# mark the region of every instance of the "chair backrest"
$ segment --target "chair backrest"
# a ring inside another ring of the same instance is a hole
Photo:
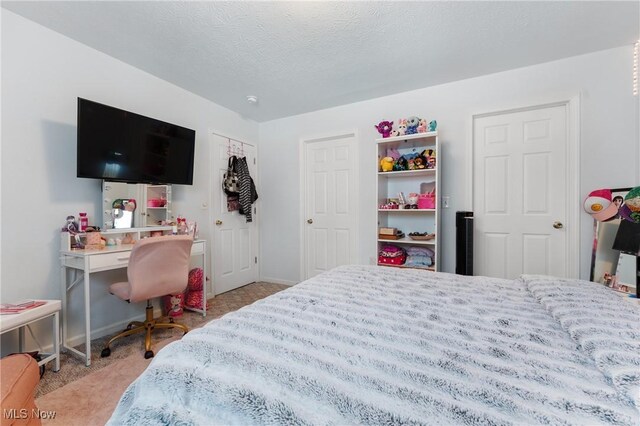
[[[187,287],[191,248],[193,241],[192,236],[175,236],[171,235],[146,238],[135,243],[130,256],[127,272],[128,278],[131,287],[130,302],[137,302],[170,294],[181,293]]]

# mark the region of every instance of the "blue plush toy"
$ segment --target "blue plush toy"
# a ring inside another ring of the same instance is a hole
[[[432,120],[429,124],[429,131],[431,132],[436,131],[437,126],[437,122],[436,120]]]
[[[420,121],[419,117],[414,116],[407,118],[406,126],[407,124],[406,134],[416,134]]]

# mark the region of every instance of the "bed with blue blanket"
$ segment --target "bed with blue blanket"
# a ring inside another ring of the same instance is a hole
[[[408,269],[371,266],[344,266],[328,272],[213,321],[161,350],[144,373],[126,390],[110,420],[111,425],[163,424],[204,425],[306,424],[310,425],[449,424],[489,425],[530,424],[597,424],[640,425],[640,307],[596,283],[528,275],[512,280],[462,276]]]

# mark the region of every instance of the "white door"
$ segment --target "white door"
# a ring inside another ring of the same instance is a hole
[[[568,146],[567,123],[567,107],[563,105],[474,118],[474,171],[473,175],[474,225],[474,273],[480,275],[513,279],[522,274],[543,274],[565,277],[570,274],[568,267],[567,238],[567,152]]]
[[[229,155],[246,156],[251,177],[258,188],[257,173],[257,148],[252,145],[214,134],[212,138],[213,142],[212,175],[212,241],[213,290],[216,295],[239,287],[257,281],[258,275],[257,254],[258,250],[257,213],[256,203],[252,205],[253,213],[252,222],[247,222],[245,215],[240,215],[238,211],[229,211],[226,195],[222,189],[223,177],[227,170]]]
[[[304,280],[340,265],[355,263],[357,258],[357,219],[356,204],[357,200],[356,181],[356,139],[354,134],[303,142],[304,189],[302,200],[304,208],[304,241],[303,268]]]

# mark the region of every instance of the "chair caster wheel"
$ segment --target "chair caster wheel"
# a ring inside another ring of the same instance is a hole
[[[104,348],[101,353],[101,358],[105,358],[110,356],[111,355],[111,351],[110,348],[106,347],[108,348]]]
[[[154,352],[150,350],[148,351],[146,351],[144,355],[144,358],[147,359],[154,357]]]

